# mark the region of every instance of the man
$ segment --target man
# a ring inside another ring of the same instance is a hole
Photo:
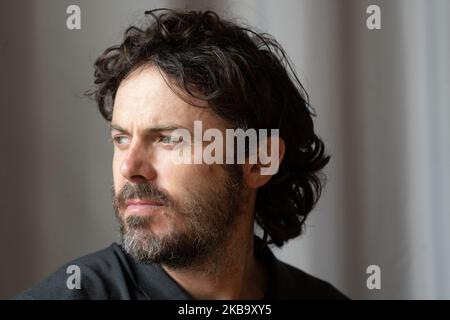
[[[300,234],[306,218],[319,198],[322,185],[318,173],[328,162],[322,141],[315,134],[307,95],[294,73],[283,50],[274,39],[220,18],[213,12],[178,11],[162,9],[146,12],[151,22],[143,28],[129,27],[122,43],[106,50],[96,61],[95,80],[97,87],[93,92],[102,115],[110,124],[114,147],[113,168],[113,202],[121,233],[121,243],[69,263],[30,290],[18,295],[17,299],[328,299],[347,298],[332,286],[276,259],[267,245],[271,243],[279,247]],[[255,221],[263,233],[262,239],[254,235]]]

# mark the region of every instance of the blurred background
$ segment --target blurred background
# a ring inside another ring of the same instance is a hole
[[[126,26],[143,21],[145,10],[161,7],[175,8],[212,9],[224,17],[249,24],[276,37],[290,56],[317,112],[316,127],[332,157],[325,171],[329,182],[307,225],[306,233],[275,253],[281,259],[331,283],[353,299],[450,299],[450,91],[450,1],[440,0],[341,0],[244,1],[60,0],[6,0],[0,3],[0,298],[6,299],[29,287],[70,260],[105,247],[118,239],[118,228],[115,222],[110,196],[112,147],[108,140],[108,127],[97,111],[94,102],[82,96],[85,90],[92,88],[94,59],[107,47],[119,42]],[[81,30],[68,30],[66,7],[76,4],[81,10]],[[367,26],[367,6],[377,4],[381,10],[381,29],[370,30]],[[369,290],[367,268],[372,265],[380,266],[382,288]]]

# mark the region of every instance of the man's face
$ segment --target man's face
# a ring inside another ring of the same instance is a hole
[[[229,233],[235,218],[239,213],[240,198],[242,183],[241,173],[238,167],[232,166],[197,164],[174,164],[171,153],[176,152],[177,141],[171,139],[170,134],[174,129],[185,128],[193,132],[194,120],[201,120],[204,130],[213,127],[225,132],[226,123],[213,113],[210,108],[193,107],[182,100],[169,88],[156,67],[148,66],[134,72],[121,83],[116,95],[110,133],[114,143],[113,171],[114,185],[114,205],[121,229],[122,242],[126,251],[137,259],[143,261],[160,263],[176,268],[187,267],[192,263],[206,257],[220,246]]]

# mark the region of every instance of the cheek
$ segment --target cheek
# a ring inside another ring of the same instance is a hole
[[[121,160],[115,152],[114,154],[112,164],[112,170],[114,187],[116,191],[120,190],[120,186],[124,183],[122,182],[123,178],[121,174],[120,175],[120,170]]]
[[[173,197],[177,198],[181,196],[180,192],[183,188],[188,182],[191,177],[191,171],[192,169],[190,165],[176,164],[171,161],[169,156],[161,155],[158,159],[157,163],[155,163],[155,170],[157,171],[157,175],[158,185],[162,188],[168,191]]]
[[[196,164],[176,164],[169,160],[169,156],[164,159],[166,160],[161,159],[159,168],[157,169],[159,178],[158,179],[162,187],[169,191],[173,196],[178,197],[187,194],[196,193],[196,190],[202,190],[211,185],[214,185],[223,179],[223,169],[220,165],[212,164],[214,165]]]

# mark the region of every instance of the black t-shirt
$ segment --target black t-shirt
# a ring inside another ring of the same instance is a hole
[[[78,300],[87,299],[104,300],[108,299],[123,300],[137,299],[142,300],[154,299],[159,300],[171,299],[178,300],[189,300],[193,298],[158,264],[146,264],[138,262],[129,255],[118,244],[114,243],[107,248],[100,251],[80,258],[68,263],[30,289],[17,295],[12,299],[23,300],[44,300],[51,299]],[[259,238],[255,237],[255,256],[263,262],[267,269],[269,277],[266,292],[265,299],[269,300],[288,299],[349,299],[328,283],[312,276],[277,259],[270,250]],[[79,266],[80,276],[80,290],[66,284],[72,273],[68,267],[72,265]]]

